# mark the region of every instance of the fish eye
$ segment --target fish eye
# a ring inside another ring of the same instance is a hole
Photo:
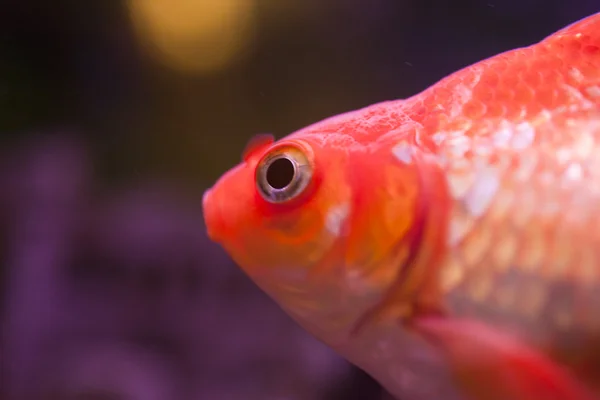
[[[267,201],[273,203],[280,203],[288,201],[296,197],[303,192],[310,182],[312,175],[312,169],[307,157],[303,152],[298,149],[289,147],[275,150],[268,154],[259,162],[256,172],[256,178],[257,188],[261,196]]]

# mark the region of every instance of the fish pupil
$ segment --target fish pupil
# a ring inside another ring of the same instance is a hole
[[[288,186],[293,180],[295,173],[295,167],[292,161],[287,158],[280,158],[275,160],[268,166],[266,176],[266,181],[272,188],[277,189],[282,189]]]

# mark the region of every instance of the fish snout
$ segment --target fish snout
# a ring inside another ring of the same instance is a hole
[[[214,190],[208,189],[203,193],[202,201],[203,215],[207,233],[210,240],[217,242],[219,242],[223,234],[224,225],[218,200],[215,198]]]

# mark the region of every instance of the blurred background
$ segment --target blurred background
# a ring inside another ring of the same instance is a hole
[[[200,202],[203,190],[238,161],[246,141],[256,133],[274,133],[278,138],[319,119],[384,100],[411,96],[455,70],[502,51],[534,43],[563,26],[600,10],[596,0],[195,0],[61,1],[1,0],[0,13],[0,398],[12,400],[199,400],[293,400],[382,399],[386,396],[376,383],[301,330],[242,274],[223,252],[205,238]]]

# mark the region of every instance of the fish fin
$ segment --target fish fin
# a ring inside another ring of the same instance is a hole
[[[477,321],[455,319],[435,316],[431,317],[415,317],[411,322],[411,327],[432,344],[440,348],[448,361],[458,383],[470,399],[477,400],[598,400],[562,366],[553,361],[548,357],[509,334],[497,330]]]
[[[275,140],[273,134],[257,134],[250,139],[246,145],[242,153],[242,160],[247,161],[254,155],[259,151],[260,151],[274,143]]]

